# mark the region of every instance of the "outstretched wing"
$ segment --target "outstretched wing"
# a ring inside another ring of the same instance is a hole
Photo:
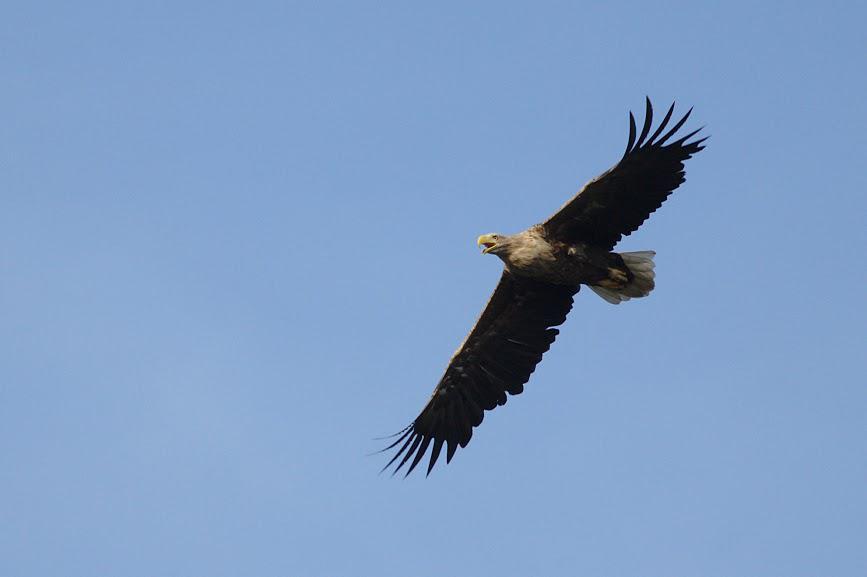
[[[397,439],[383,451],[399,447],[383,471],[398,461],[394,474],[410,461],[406,476],[418,465],[432,442],[433,446],[427,472],[431,471],[445,443],[447,448],[446,461],[450,461],[458,446],[465,447],[471,439],[473,428],[481,424],[485,411],[506,403],[506,393],[517,395],[523,391],[523,387],[559,332],[555,327],[563,323],[572,306],[573,297],[579,288],[549,284],[513,275],[506,270],[477,323],[453,357],[427,404],[411,425],[396,435]]]
[[[646,101],[646,114],[642,130],[636,141],[636,125],[634,117],[630,112],[630,133],[625,153],[617,165],[585,185],[579,193],[543,224],[548,236],[568,243],[585,242],[611,250],[623,236],[631,234],[646,220],[685,179],[684,161],[704,148],[701,144],[706,138],[687,143],[686,141],[702,129],[695,130],[671,143],[665,144],[686,121],[692,108],[669,130],[663,134],[674,110],[673,104],[656,130],[647,138],[652,125],[653,110],[649,98]]]

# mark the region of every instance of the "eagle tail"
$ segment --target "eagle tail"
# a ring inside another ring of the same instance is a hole
[[[619,253],[624,263],[634,276],[623,288],[607,288],[596,285],[589,285],[594,292],[611,304],[618,304],[631,298],[638,298],[646,296],[652,291],[655,285],[654,280],[654,263],[653,259],[656,253],[652,251],[633,252]]]

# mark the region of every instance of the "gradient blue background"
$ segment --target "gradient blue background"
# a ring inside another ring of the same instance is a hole
[[[867,311],[865,305],[867,85],[863,3],[815,3],[444,3],[9,2],[0,11],[0,574],[7,576],[438,576],[442,575],[841,576],[867,575]],[[364,456],[416,415],[495,284],[501,266],[473,244],[479,232],[520,230],[548,216],[590,178],[617,161],[627,138],[627,110],[642,112],[645,93],[663,110],[670,101],[696,108],[690,126],[708,125],[709,147],[689,163],[687,184],[621,250],[657,249],[658,286],[651,298],[615,307],[582,290],[565,329],[524,393],[494,412],[450,465],[401,481],[376,474],[386,459]]]

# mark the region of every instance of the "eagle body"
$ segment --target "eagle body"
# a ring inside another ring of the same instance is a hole
[[[472,330],[451,358],[444,373],[424,408],[410,425],[395,435],[396,439],[382,451],[397,449],[383,470],[396,463],[393,473],[408,464],[407,475],[416,467],[430,448],[429,475],[444,448],[449,463],[458,447],[467,447],[475,428],[481,424],[486,412],[506,403],[509,395],[518,395],[557,336],[558,326],[564,323],[582,284],[612,304],[647,296],[654,288],[654,251],[616,253],[614,249],[621,238],[634,232],[685,180],[684,162],[703,149],[704,138],[689,141],[700,129],[671,140],[690,115],[691,109],[669,129],[674,103],[652,134],[653,108],[647,98],[645,118],[639,134],[633,114],[629,113],[629,136],[625,152],[617,164],[589,182],[549,219],[515,235],[485,234],[477,239],[484,253],[493,253],[505,263],[500,280]]]
[[[624,286],[635,276],[625,264],[620,255],[586,243],[568,243],[548,238],[543,225],[536,225],[518,234],[507,238],[499,235],[498,244],[501,249],[489,251],[499,257],[504,263],[506,270],[519,277],[534,279],[554,284],[576,287],[581,284],[590,285],[601,284],[612,288]]]

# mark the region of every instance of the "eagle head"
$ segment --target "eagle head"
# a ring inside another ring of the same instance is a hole
[[[508,236],[497,233],[487,233],[489,234],[484,234],[478,237],[477,242],[478,246],[483,247],[482,252],[484,254],[492,253],[496,254],[500,250],[505,247]]]

